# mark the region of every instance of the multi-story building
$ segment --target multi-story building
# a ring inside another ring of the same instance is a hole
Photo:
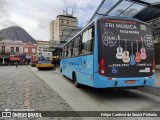
[[[36,55],[38,45],[36,44],[28,43],[24,43],[23,46],[23,55],[22,59],[24,59],[25,58],[27,62],[30,62],[32,55]]]
[[[54,40],[54,22],[56,21],[52,20],[49,25],[49,38],[50,40]]]
[[[38,46],[37,50],[40,51],[44,51],[48,49],[49,49],[49,41],[42,41],[38,40],[37,42]]]
[[[53,43],[56,41],[56,42],[60,42],[62,35],[63,28],[64,29],[77,29],[78,27],[78,19],[76,17],[72,17],[74,16],[70,14],[67,14],[63,15],[58,15],[56,19],[57,20],[52,20],[50,23],[50,43],[54,42]]]
[[[37,44],[29,43],[31,42],[27,43],[23,43],[22,41],[4,40],[1,40],[0,43],[0,64],[10,63],[17,62],[15,61],[20,62],[29,62],[31,60],[31,56],[34,55],[36,55],[37,49]]]
[[[16,61],[20,61],[20,56],[23,52],[22,41],[5,40],[1,40],[3,41],[0,41],[0,62],[8,63],[9,62]]]
[[[67,10],[65,11],[63,11],[63,15],[58,15],[56,19],[57,20],[52,20],[50,23],[50,38],[49,45],[51,52],[52,50],[53,56],[60,56],[61,52],[61,48],[64,43],[65,43],[64,40],[62,40],[65,35],[67,37],[65,38],[70,38],[71,32],[73,36],[73,31],[78,29],[78,20],[77,18],[73,16],[73,9],[71,15],[70,13],[69,15]],[[64,34],[64,31],[66,31],[68,32]]]

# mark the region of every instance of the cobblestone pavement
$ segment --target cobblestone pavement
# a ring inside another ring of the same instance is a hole
[[[14,66],[0,66],[0,111],[4,111],[6,109],[33,109],[36,111],[73,111],[73,109],[52,89],[43,81],[29,69],[29,66],[18,66],[18,69]],[[59,118],[18,118],[6,119],[9,120],[22,120],[20,119],[27,120],[50,120],[54,119],[59,120],[82,119],[80,118],[65,117],[61,117]],[[4,119],[5,118],[0,118],[0,119]]]

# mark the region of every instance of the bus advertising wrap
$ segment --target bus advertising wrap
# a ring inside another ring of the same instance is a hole
[[[37,53],[38,57],[38,64],[50,64],[52,59],[52,52],[39,52]]]
[[[122,19],[100,19],[98,22],[99,35],[98,36],[99,41],[98,43],[98,47],[99,53],[98,51],[98,56],[99,64],[104,58],[104,62],[106,70],[106,76],[109,77],[145,77],[152,76],[154,72],[154,45],[152,33],[150,26],[142,22],[137,21],[133,21]]]

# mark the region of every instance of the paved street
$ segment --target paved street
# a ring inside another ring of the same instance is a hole
[[[146,93],[140,91],[135,89],[119,90],[97,89],[92,88],[88,87],[84,87],[80,89],[76,88],[73,84],[69,79],[63,77],[61,73],[57,70],[43,70],[39,71],[37,68],[28,66],[19,66],[16,69],[15,66],[7,66],[5,67],[0,67],[0,110],[4,111],[6,109],[33,109],[37,111],[73,111],[71,110],[80,111],[138,111],[143,111],[149,110],[153,111],[156,110],[160,111],[160,97]],[[53,120],[56,118],[31,118],[29,120]],[[130,119],[137,120],[152,120],[153,118],[124,118],[130,120]],[[94,118],[88,117],[82,119],[88,120],[105,120],[106,118]],[[82,118],[65,118],[61,117],[56,119],[64,120],[68,119],[69,120],[81,119]],[[9,120],[22,120],[19,118],[6,119]],[[107,118],[111,119],[121,120],[123,118]],[[154,120],[160,119],[155,117]],[[27,118],[23,119],[24,120],[28,120]]]
[[[68,79],[63,77],[61,73],[57,70],[58,71],[40,71],[35,68],[31,68],[35,73],[57,92],[59,93],[59,94],[74,110],[79,111],[96,111],[94,110],[101,111],[126,111],[124,110],[132,111],[136,110],[135,111],[156,110],[160,111],[160,97],[146,93],[143,92],[135,89],[131,89],[121,90],[123,89],[117,90],[97,89],[96,89],[88,87],[84,87],[80,89],[76,88],[75,87],[72,82]],[[124,118],[126,119],[130,119],[139,120],[137,119],[144,120],[149,120],[154,119],[152,118]],[[93,118],[85,118],[84,119],[88,120],[88,119],[92,120]],[[113,118],[116,119],[120,120],[123,118]],[[154,118],[158,120],[160,118]],[[94,118],[94,119],[96,120],[97,118]],[[102,119],[103,118],[99,118],[98,119]]]
[[[31,109],[37,111],[73,111],[73,109],[66,103],[64,99],[63,99],[52,89],[33,72],[31,71],[29,66],[18,66],[18,69],[14,66],[8,66],[4,67],[0,66],[0,111],[4,111],[6,109],[12,109],[10,110],[17,109]],[[52,120],[54,118],[38,118],[37,120]],[[22,118],[15,118],[17,119],[12,118],[11,120],[19,120],[19,119],[27,120],[29,119]],[[74,119],[72,118],[58,118],[63,120],[70,119]],[[33,120],[37,119],[35,117]],[[0,120],[2,119],[1,117]]]

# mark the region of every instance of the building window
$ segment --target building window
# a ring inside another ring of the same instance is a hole
[[[16,47],[16,52],[19,52],[19,47]]]
[[[67,21],[67,24],[70,24],[70,21]]]
[[[35,53],[36,51],[36,49],[34,48],[32,48],[32,53]]]
[[[14,52],[14,47],[11,47],[11,52]]]
[[[27,53],[28,53],[28,48],[24,48],[24,52]]]
[[[66,57],[72,57],[72,46],[73,48],[72,44],[72,40],[68,45],[68,56]]]
[[[80,46],[81,48],[81,37],[79,36],[73,40],[73,52],[72,56],[75,56],[80,55],[81,51]]]
[[[2,46],[2,54],[5,54],[5,46]]]

